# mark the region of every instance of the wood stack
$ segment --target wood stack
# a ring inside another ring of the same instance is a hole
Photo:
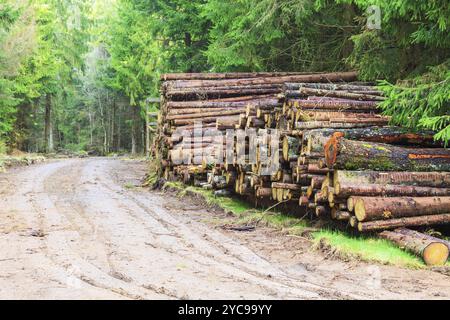
[[[387,126],[390,119],[380,114],[377,105],[385,99],[372,84],[356,82],[356,74],[352,72],[322,74],[280,73],[171,74],[163,75],[161,107],[157,137],[154,149],[156,157],[160,160],[163,176],[169,180],[174,179],[215,190],[217,195],[227,195],[231,192],[271,204],[286,203],[314,213],[317,217],[342,221],[363,232],[450,223],[450,152],[434,141],[432,132],[410,133],[401,128]],[[189,134],[195,133],[198,120],[203,124],[199,137],[185,138],[178,133],[183,130]],[[268,175],[265,169],[276,162],[279,168]],[[223,162],[214,161],[216,156],[224,158]],[[269,157],[271,162],[263,164],[264,157]],[[233,129],[234,135],[225,134],[228,129]],[[225,145],[229,151],[218,150]]]
[[[325,160],[323,165],[331,171],[322,187],[322,192],[326,193],[332,217],[338,216],[350,222],[351,226],[357,228],[360,232],[379,231],[404,227],[419,227],[450,223],[450,150],[442,148],[433,141],[433,135],[429,133],[401,133],[397,129],[385,128],[381,135],[366,130],[336,131],[325,144]]]

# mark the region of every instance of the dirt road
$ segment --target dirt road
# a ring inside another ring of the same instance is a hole
[[[226,232],[213,227],[206,221],[215,215],[202,207],[169,195],[134,187],[145,173],[145,163],[110,159],[77,159],[49,163],[13,170],[0,176],[0,299],[219,299],[339,299],[368,298],[377,299],[450,298],[450,277],[429,271],[413,271],[384,266],[374,266],[358,262],[348,263],[326,258],[323,254],[313,251],[306,240],[292,238],[264,229],[249,233]]]

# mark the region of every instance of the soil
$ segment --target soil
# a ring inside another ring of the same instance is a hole
[[[146,162],[101,158],[89,158],[55,161],[23,168],[14,169],[0,175],[0,299],[450,299],[450,276],[427,270],[412,270],[355,261],[344,261],[312,247],[308,239],[284,234],[268,228],[258,228],[248,233],[217,228],[217,219],[229,218],[224,213],[207,207],[193,199],[179,198],[172,194],[140,187],[142,178],[147,170]]]

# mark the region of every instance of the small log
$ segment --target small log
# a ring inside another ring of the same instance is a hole
[[[406,249],[414,253],[422,258],[428,266],[442,266],[447,262],[449,255],[449,247],[438,239],[412,230],[404,229],[398,229],[393,231],[383,231],[379,236],[390,241],[395,243],[403,249]]]
[[[450,186],[450,172],[385,172],[363,171],[351,171],[335,170],[334,175],[333,184],[336,189],[338,184],[369,184],[392,185],[408,185],[425,187],[444,188]]]
[[[450,196],[450,188],[441,188],[423,187],[411,186],[393,185],[365,184],[345,184],[337,183],[334,185],[335,193],[339,197],[362,196],[373,196],[377,197],[386,196],[394,197],[399,196],[419,197],[442,196]]]
[[[272,184],[272,188],[285,189],[290,190],[294,190],[296,191],[301,190],[301,186],[296,184],[282,183],[273,182]]]
[[[377,197],[360,197],[356,199],[355,208],[355,214],[360,222],[362,222],[407,217],[443,214],[450,212],[450,197],[423,197],[419,198],[407,197],[383,198]]]
[[[389,220],[384,220],[368,222],[360,222],[358,225],[358,230],[361,232],[369,232],[385,230],[394,229],[402,227],[420,227],[437,225],[446,224],[450,224],[450,214],[438,214],[440,215],[424,216],[406,218],[402,218]]]
[[[335,220],[340,221],[349,221],[351,217],[352,216],[350,212],[346,211],[341,211],[337,209],[333,208],[334,213],[331,215],[333,215]]]

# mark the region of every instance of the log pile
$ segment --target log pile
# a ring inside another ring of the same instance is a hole
[[[329,169],[330,173],[321,191],[326,193],[332,217],[341,214],[341,209],[345,208],[345,220],[353,227],[362,232],[380,231],[405,227],[422,227],[450,223],[450,150],[443,148],[432,139],[432,133],[427,132],[411,133],[395,132],[402,129],[382,128],[373,134],[365,130],[335,131],[324,145],[325,160],[321,165]]]
[[[218,196],[236,194],[248,197],[254,201],[271,204],[284,203],[301,208],[320,218],[341,221],[362,232],[391,230],[406,227],[419,227],[450,223],[450,151],[434,141],[432,132],[409,132],[401,128],[388,126],[389,118],[380,114],[377,106],[384,98],[371,83],[358,82],[354,72],[337,73],[235,73],[213,74],[168,74],[162,76],[161,109],[153,152],[161,165],[161,174],[167,180],[178,180],[215,191]],[[391,233],[384,233],[385,237],[396,239]]]

